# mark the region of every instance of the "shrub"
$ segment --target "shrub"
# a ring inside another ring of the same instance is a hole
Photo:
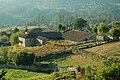
[[[112,64],[111,65],[111,66],[104,67],[96,69],[95,67],[89,67],[86,69],[86,73],[84,79],[87,80],[119,80],[120,78],[120,64],[116,64],[114,63]]]
[[[0,50],[0,56],[1,60],[3,63],[7,63],[8,58],[7,53],[8,55],[8,51],[7,48],[1,47]]]
[[[19,53],[14,55],[13,62],[17,65],[32,65],[34,63],[35,55],[34,53],[21,52]]]

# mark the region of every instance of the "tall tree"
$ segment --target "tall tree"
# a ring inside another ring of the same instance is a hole
[[[16,26],[13,31],[13,33],[19,32],[19,30]]]
[[[120,34],[120,28],[113,28],[109,31],[109,35],[114,38],[114,39],[119,40]]]
[[[107,24],[105,23],[99,23],[101,24],[97,27],[97,31],[99,32],[96,32],[100,35],[106,35],[108,33],[109,29]]]
[[[58,31],[62,32],[65,31],[65,27],[61,24],[59,24],[57,28],[58,30]]]
[[[87,21],[82,18],[77,18],[75,21],[75,28],[78,29],[83,30],[81,29],[87,26]]]
[[[15,32],[17,33],[13,33],[10,37],[10,41],[12,45],[18,44],[19,41],[18,38],[20,36],[24,33],[22,32]]]

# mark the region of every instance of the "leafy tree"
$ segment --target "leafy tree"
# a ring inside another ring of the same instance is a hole
[[[114,21],[109,24],[112,28],[118,28],[119,27],[120,29],[120,21]]]
[[[19,30],[16,26],[13,31],[13,33],[19,32]]]
[[[10,37],[10,41],[12,45],[18,44],[19,41],[18,38],[20,36],[24,33],[22,32],[16,32],[18,33],[13,33]]]
[[[61,32],[65,31],[65,27],[61,24],[59,24],[57,28],[60,32]]]
[[[6,35],[8,34],[4,31],[2,31],[1,33],[0,31],[0,36]]]
[[[16,65],[32,65],[34,63],[35,55],[34,53],[21,52],[19,53],[18,53],[14,56],[13,61]]]
[[[97,33],[100,35],[106,35],[108,33],[109,29],[107,24],[103,23],[101,23],[97,28]]]
[[[109,34],[110,36],[117,40],[119,40],[120,34],[120,28],[112,28],[111,30],[110,28]]]
[[[92,25],[91,28],[93,33],[94,32],[96,35],[98,31],[97,30],[97,26],[96,25]]]
[[[76,29],[80,29],[83,30],[81,29],[87,26],[87,21],[82,18],[77,18],[75,21],[75,27]]]

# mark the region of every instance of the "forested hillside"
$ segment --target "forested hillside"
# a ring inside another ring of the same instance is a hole
[[[118,0],[0,0],[0,23],[9,24],[19,24],[23,23],[26,19],[28,21],[32,19],[36,16],[39,15],[45,16],[49,19],[47,19],[48,22],[52,20],[52,21],[56,20],[55,18],[55,14],[59,14],[58,13],[65,16],[68,15],[67,17],[71,16],[75,16],[77,13],[77,15],[86,19],[92,20],[97,19],[106,18],[113,20],[120,20],[119,16],[120,12],[120,1]]]

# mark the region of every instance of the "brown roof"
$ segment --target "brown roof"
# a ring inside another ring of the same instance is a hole
[[[96,34],[94,34],[90,32],[78,31],[72,30],[74,31],[68,31],[64,33],[63,34],[63,38],[67,40],[73,41],[77,41],[78,42],[90,37],[94,36]]]
[[[40,37],[39,38],[43,37],[42,38],[56,37],[62,37],[62,34],[61,33],[52,31],[47,29],[47,30],[39,28],[36,28],[32,30],[27,34],[25,34],[19,37],[26,38],[38,38],[38,36],[42,36]]]

